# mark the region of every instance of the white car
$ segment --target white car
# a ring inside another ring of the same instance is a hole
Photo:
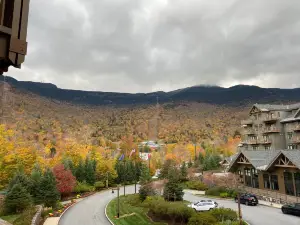
[[[212,201],[203,200],[202,202],[200,201],[193,204],[187,206],[192,208],[196,211],[208,211],[210,210],[218,207],[217,203],[216,203]]]

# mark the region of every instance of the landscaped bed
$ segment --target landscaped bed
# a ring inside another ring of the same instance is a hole
[[[237,220],[237,213],[230,209],[221,208],[206,212],[197,213],[192,209],[188,207],[186,201],[172,202],[167,202],[162,197],[156,196],[149,196],[144,202],[140,202],[139,195],[129,195],[124,197],[120,197],[120,218],[116,218],[117,212],[117,199],[112,200],[107,207],[107,214],[111,221],[116,225],[130,225],[134,224],[139,225],[187,225],[235,225],[239,224]]]

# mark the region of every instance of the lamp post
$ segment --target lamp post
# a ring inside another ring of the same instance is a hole
[[[121,217],[120,216],[120,194],[119,193],[120,187],[118,186],[117,188],[113,188],[112,191],[113,194],[115,189],[116,191],[117,189],[117,218]]]

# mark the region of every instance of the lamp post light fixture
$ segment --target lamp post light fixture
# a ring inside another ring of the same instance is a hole
[[[120,216],[120,196],[119,191],[120,193],[120,187],[119,186],[116,188],[112,188],[112,195],[116,189],[117,193],[117,197],[118,195],[117,200],[117,218],[121,217]]]

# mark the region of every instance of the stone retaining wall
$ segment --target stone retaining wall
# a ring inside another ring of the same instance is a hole
[[[44,208],[40,205],[37,206],[37,211],[35,215],[32,220],[31,225],[39,225],[39,224],[41,220],[41,216],[43,209]]]

